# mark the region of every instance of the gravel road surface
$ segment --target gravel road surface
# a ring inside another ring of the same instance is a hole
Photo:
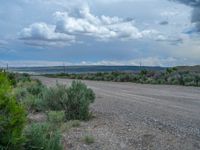
[[[93,81],[82,81],[96,92],[96,101],[91,107],[91,109],[94,113],[95,117],[91,121],[82,123],[81,127],[73,129],[68,133],[64,134],[64,139],[65,149],[84,150],[90,149],[93,150],[97,149],[112,150],[152,150],[195,150],[200,149],[200,88],[196,87],[171,86],[169,85],[146,85],[130,83],[125,83]],[[72,81],[68,79],[59,79],[43,77],[33,77],[38,79],[48,86],[54,86],[56,82],[69,85]],[[93,136],[95,140],[94,144],[88,145],[83,143],[83,137],[87,135]]]

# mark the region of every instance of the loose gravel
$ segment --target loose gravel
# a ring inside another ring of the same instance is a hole
[[[200,150],[200,88],[196,87],[171,86],[169,85],[145,85],[130,83],[96,82],[98,81],[82,81],[95,91],[96,95],[96,100],[94,104],[92,104],[91,109],[94,115],[94,118],[87,122],[82,122],[80,127],[72,128],[69,132],[63,133],[63,142],[65,149],[80,150],[157,150]],[[33,77],[39,79],[48,86],[52,86],[56,84],[56,82],[69,85],[73,80],[63,79],[57,79],[42,77]],[[87,145],[83,139],[86,136],[92,136],[94,139],[94,143]]]

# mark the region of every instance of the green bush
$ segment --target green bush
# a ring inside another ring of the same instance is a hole
[[[16,78],[15,76],[17,82],[21,81],[22,82],[30,82],[31,80],[30,75],[26,73],[22,73],[24,74],[15,74]]]
[[[7,73],[7,76],[10,81],[10,83],[14,86],[16,86],[17,83],[16,78],[16,74],[12,73]]]
[[[65,105],[67,104],[64,104],[68,101],[67,88],[67,87],[63,85],[56,84],[56,86],[54,87],[50,87],[50,88],[45,90],[43,94],[44,109],[49,110],[60,111],[65,110]]]
[[[24,127],[26,119],[24,108],[18,103],[17,102],[15,98],[10,94],[12,89],[11,88],[10,84],[5,74],[0,73],[0,149],[5,150],[3,149],[10,150],[20,150],[22,145],[24,141],[23,134],[22,136],[22,131]]]
[[[26,88],[18,87],[14,89],[14,93],[17,99],[17,101],[21,102],[23,99],[29,95],[29,93],[28,93]]]
[[[43,90],[45,87],[46,86],[42,85],[40,81],[36,80],[30,80],[32,81],[27,81],[23,82],[21,81],[17,83],[17,88],[22,88],[26,89],[29,94],[37,96],[42,94]]]
[[[65,112],[65,116],[67,120],[72,120],[76,119],[81,120],[85,120],[89,119],[90,115],[89,109],[89,105],[94,102],[95,96],[94,92],[90,89],[84,84],[80,82],[76,81],[73,81],[71,87],[67,88],[66,86],[57,84],[56,87],[49,88],[44,94],[44,100],[46,109],[48,110],[48,109],[57,111],[64,110]]]
[[[73,79],[93,80],[104,81],[124,82],[130,82],[146,84],[173,84],[191,86],[200,86],[200,76],[199,72],[187,71],[179,71],[179,69],[175,68],[166,68],[166,70],[158,71],[153,71],[144,69],[139,72],[108,72],[96,73],[68,74],[60,74],[48,75],[46,76],[53,77],[61,77]]]
[[[44,88],[45,88],[43,84],[42,86],[42,83],[38,80],[32,80],[34,81],[30,82],[30,86],[27,87],[27,91],[31,94],[33,95],[37,95],[37,96],[41,94],[42,94]]]
[[[25,74],[13,73],[7,72],[7,76],[10,82],[13,86],[17,86],[15,85],[19,82],[30,82],[31,81],[30,76],[30,75],[23,73]]]
[[[89,145],[90,144],[94,143],[95,141],[94,137],[89,135],[87,135],[84,137],[83,138],[84,143]]]
[[[52,127],[50,124],[46,123],[36,123],[27,127],[24,134],[26,138],[26,142],[24,148],[25,146],[25,150],[62,150],[63,148],[61,143],[61,139],[62,137],[59,131],[53,128]]]
[[[37,80],[33,80],[31,81],[21,82],[21,81],[19,82],[14,90],[14,94],[15,94],[18,101],[24,105],[29,112],[33,112],[33,111],[37,112],[42,110],[43,105],[42,100],[42,96],[44,89],[45,91],[45,86],[44,86]]]
[[[25,107],[28,112],[41,112],[43,109],[43,100],[39,97],[32,95],[28,94],[30,95],[28,95],[23,99],[22,103]]]
[[[86,85],[82,83],[77,81],[73,81],[71,87],[70,86],[67,90],[68,100],[66,103],[65,107],[66,115],[66,119],[73,119],[87,120],[90,116],[89,109],[89,105],[94,102],[95,96],[94,92],[90,89],[88,89]]]
[[[69,121],[69,123],[70,123],[72,127],[79,127],[81,124],[82,123],[78,120],[72,120],[74,121]]]
[[[79,120],[72,120],[65,122],[61,124],[60,123],[60,128],[62,132],[67,132],[72,128],[76,128],[80,127],[81,123]]]
[[[47,117],[48,115],[48,121],[51,123],[55,124],[59,124],[63,122],[64,122],[65,118],[65,112],[63,111],[49,111]]]

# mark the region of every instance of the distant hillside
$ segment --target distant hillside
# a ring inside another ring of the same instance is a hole
[[[43,74],[51,74],[68,73],[78,73],[76,74],[83,73],[89,73],[106,72],[112,72],[116,71],[123,72],[138,72],[145,69],[147,70],[158,71],[162,71],[166,69],[167,68],[160,67],[154,66],[156,67],[138,66],[56,66],[54,67],[24,67],[14,68],[10,68],[11,71],[20,72],[30,73]]]
[[[197,66],[181,66],[175,67],[179,70],[177,71],[182,71],[180,72],[184,71],[195,72],[200,73],[200,65],[195,65]]]

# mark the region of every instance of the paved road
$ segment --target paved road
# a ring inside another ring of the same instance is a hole
[[[183,149],[200,149],[200,88],[196,87],[188,87],[164,85],[145,85],[130,83],[121,83],[89,81],[82,81],[96,92],[96,102],[92,105],[92,109],[107,119],[108,126],[107,126],[111,136],[112,134],[111,140],[118,141],[112,148],[115,149]],[[57,79],[42,77],[36,77],[39,79],[45,84],[49,86],[55,85],[57,83],[70,84],[72,80],[66,79]]]

